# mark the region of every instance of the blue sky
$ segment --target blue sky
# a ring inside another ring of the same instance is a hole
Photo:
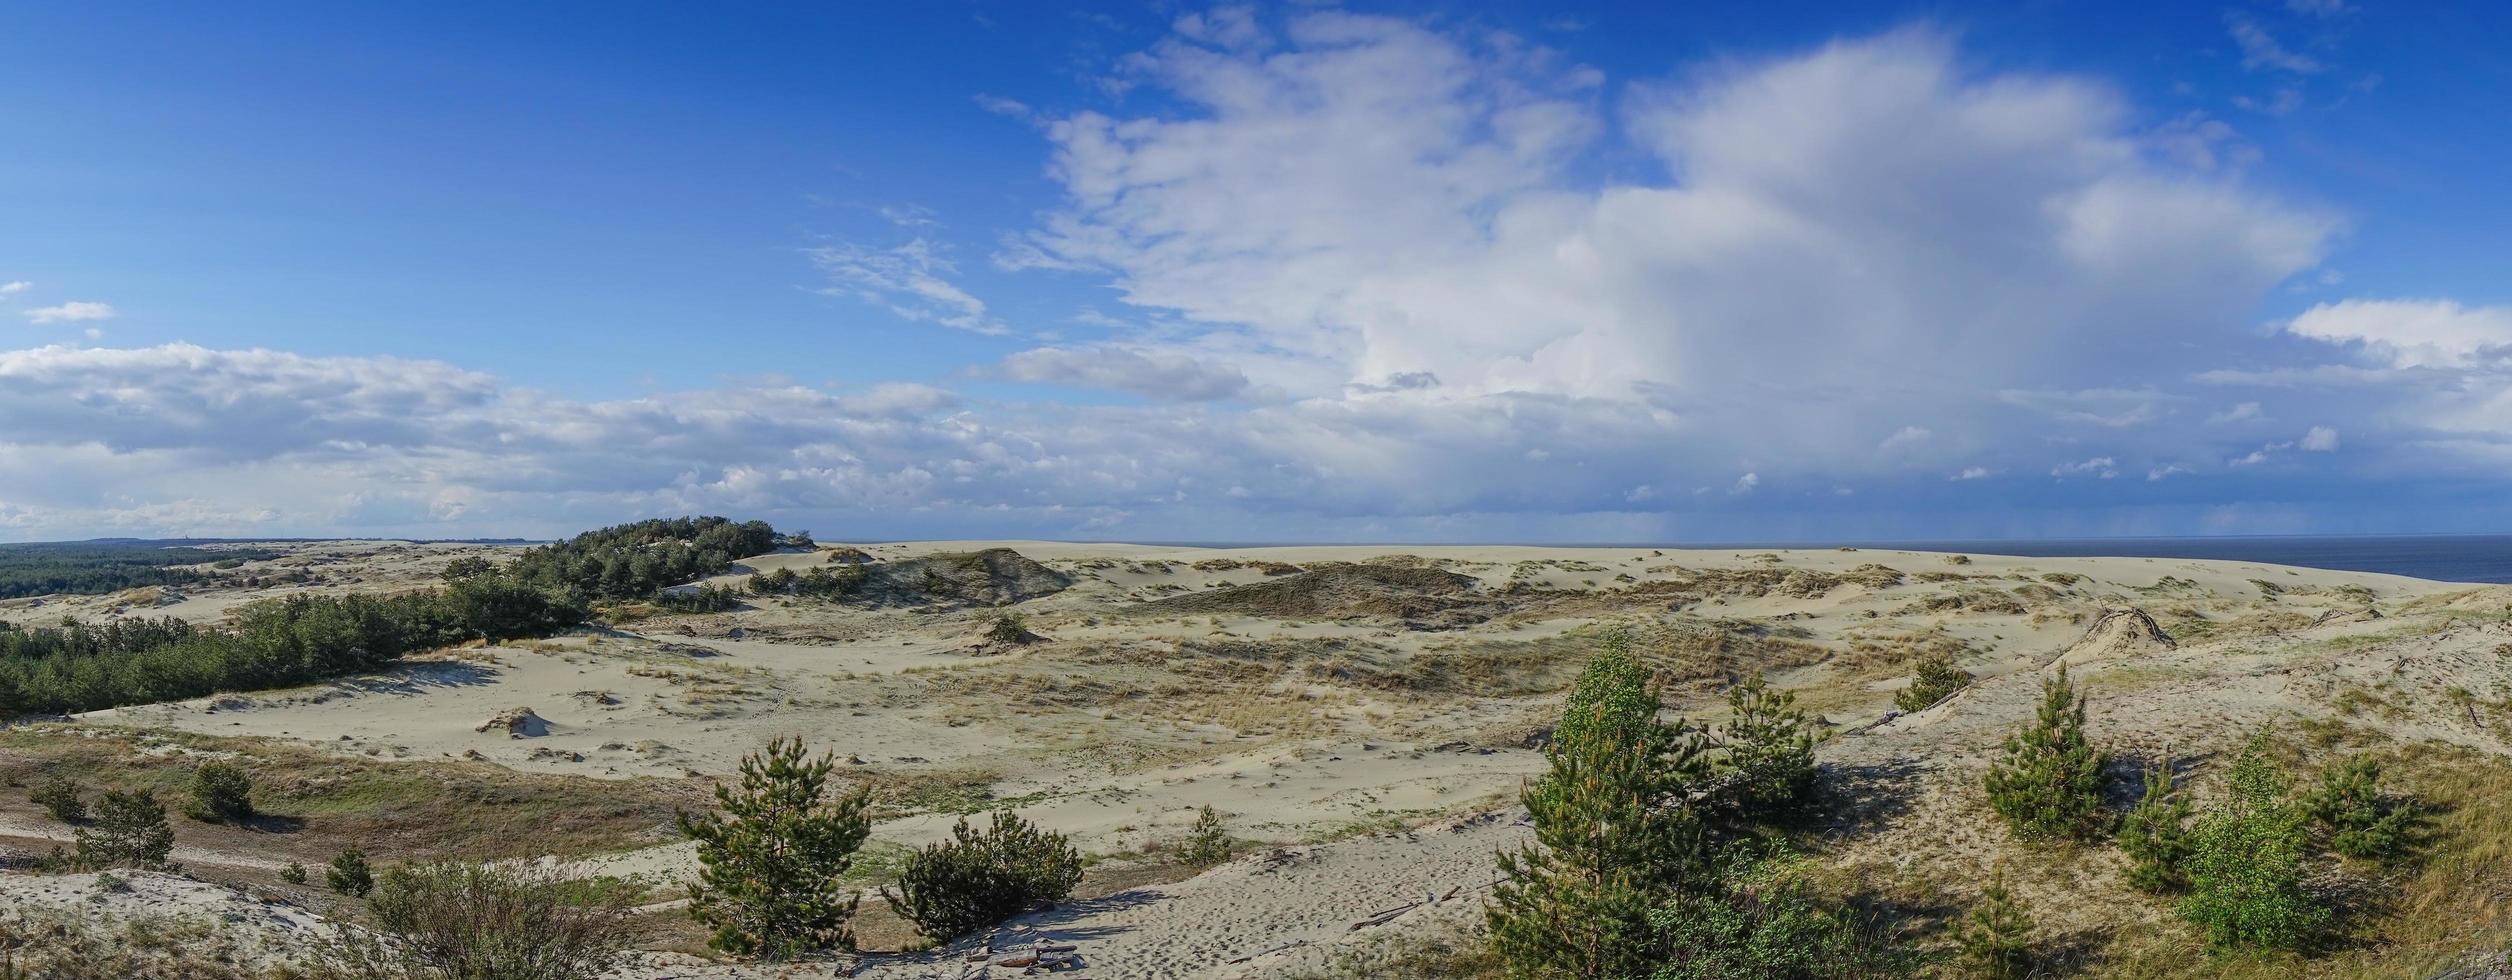
[[[844,537],[1017,535],[1185,540],[1738,540],[2503,529],[2512,409],[2512,201],[2498,175],[2512,141],[2504,8],[2267,1],[2224,4],[1818,5],[1303,4],[1294,6],[800,5],[65,5],[16,11],[0,46],[0,472],[0,540],[115,534],[549,534],[656,513],[735,512]]]

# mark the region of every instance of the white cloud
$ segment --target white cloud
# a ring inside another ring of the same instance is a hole
[[[1917,448],[1927,443],[1932,437],[1933,433],[1927,429],[1915,426],[1904,426],[1882,440],[1877,447],[1879,452],[1890,453]]]
[[[2254,401],[2244,401],[2236,404],[2222,411],[2210,415],[2207,420],[2209,424],[2221,424],[2258,419],[2262,417],[2261,403]]]
[[[1171,401],[1208,401],[1234,397],[1249,387],[1246,377],[1235,368],[1208,363],[1175,352],[1131,350],[1119,347],[1105,346],[1088,348],[1038,348],[1009,355],[998,368],[1000,375],[1014,380],[1124,391]]]
[[[2369,359],[2396,368],[2435,367],[2464,367],[2482,361],[2496,360],[2512,348],[2512,307],[2465,307],[2447,300],[2357,300],[2319,304],[2284,324],[2288,333],[2328,343],[2357,346]]]
[[[2226,16],[2227,29],[2242,53],[2242,66],[2247,70],[2269,69],[2298,74],[2314,74],[2325,68],[2318,60],[2290,50],[2252,17],[2238,12],[2228,12]]]
[[[2116,461],[2111,457],[2104,456],[2091,458],[2078,462],[2069,462],[2056,465],[2050,472],[2053,477],[2064,477],[2080,475],[2093,475],[2103,479],[2110,479],[2116,477]]]
[[[1002,334],[1009,331],[989,314],[986,304],[947,279],[957,270],[943,255],[944,245],[920,238],[892,248],[876,249],[851,244],[808,249],[807,253],[832,281],[823,293],[853,297],[883,307],[905,319],[933,323],[984,334]]]
[[[2148,482],[2159,482],[2175,475],[2186,474],[2192,471],[2178,464],[2167,464],[2150,469],[2146,478]]]
[[[1182,342],[1228,341],[1268,358],[1247,375],[1299,398],[1374,391],[1381,378],[1424,371],[1442,382],[1412,397],[1449,404],[1517,392],[1638,403],[1663,412],[1690,452],[1730,459],[1785,444],[1771,474],[1883,464],[1849,421],[1885,416],[1993,453],[2027,453],[2041,423],[2003,410],[1983,391],[2130,392],[2058,408],[2079,422],[2129,430],[2161,419],[2186,364],[2256,343],[2241,320],[2267,290],[2316,264],[2338,224],[2161,152],[2112,90],[2080,78],[1962,71],[1946,37],[1920,30],[1834,44],[1800,56],[1728,67],[1688,85],[1638,87],[1617,100],[1628,131],[1677,180],[1594,183],[1571,166],[1606,134],[1596,73],[1542,48],[1450,36],[1407,22],[1321,12],[1297,17],[1264,45],[1211,45],[1176,36],[1127,64],[1132,84],[1165,88],[1184,108],[1157,116],[1066,115],[1047,126],[1068,202],[1022,243],[1029,264],[1102,271],[1127,303],[1176,319]]]
[[[24,315],[35,324],[63,322],[96,321],[110,319],[117,315],[117,311],[109,304],[101,302],[72,301],[52,306],[35,308],[24,311]]]
[[[22,293],[32,288],[32,282],[22,281],[10,281],[0,284],[0,297],[8,297]]]
[[[2336,429],[2324,426],[2313,426],[2297,444],[2301,450],[2311,452],[2329,452],[2337,450],[2340,444],[2339,434]]]
[[[1018,352],[979,372],[1143,394],[1163,404],[989,403],[920,384],[833,391],[776,383],[593,401],[559,399],[443,363],[163,347],[124,351],[45,348],[0,356],[0,496],[20,526],[97,526],[115,513],[199,514],[204,524],[276,510],[288,528],[560,532],[653,512],[828,513],[882,534],[1099,533],[1178,538],[1313,534],[1649,538],[1687,509],[1749,518],[1847,487],[1882,510],[1937,507],[1909,487],[2009,473],[2100,478],[2240,455],[2266,433],[2198,419],[2314,418],[2368,459],[2388,432],[2441,433],[2478,445],[2512,429],[2512,398],[2474,381],[2449,400],[2392,411],[2405,367],[2391,349],[2347,338],[2367,364],[2315,364],[2335,348],[2253,330],[2261,298],[2316,269],[2340,225],[2245,182],[2250,156],[2222,126],[2159,134],[2109,86],[2074,76],[1968,70],[1946,36],[1913,30],[1677,76],[1686,81],[1629,88],[1530,42],[1342,13],[1304,12],[1288,19],[1205,17],[1122,65],[1136,111],[1075,112],[1040,121],[1064,200],[993,253],[999,269],[1049,269],[1113,291],[1094,338]],[[906,245],[815,249],[827,291],[925,322],[1004,333],[1006,316],[966,287],[936,231]],[[2146,482],[2083,480],[2066,489],[2069,510],[2145,503]],[[2492,362],[2485,346],[2434,354],[2399,336],[2393,346],[2476,373]],[[1966,489],[1966,509],[2016,487],[2014,507],[2044,507],[2017,480]]]

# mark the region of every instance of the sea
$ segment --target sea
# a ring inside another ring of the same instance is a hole
[[[2484,534],[2243,536],[1944,541],[1840,542],[1859,547],[2033,557],[2091,557],[2106,556],[2225,560],[2401,575],[2433,580],[2478,583],[2512,583],[2512,535]],[[1783,547],[1775,544],[1738,545],[1684,545],[1683,547]],[[1809,542],[1784,547],[1811,547]]]

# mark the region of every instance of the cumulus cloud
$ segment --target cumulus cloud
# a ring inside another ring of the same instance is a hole
[[[2315,265],[2337,224],[2154,152],[2115,92],[2079,78],[1965,73],[1945,36],[1910,30],[1625,93],[1619,116],[1675,180],[1583,187],[1571,164],[1607,132],[1594,71],[1531,46],[1449,36],[1409,22],[1331,13],[1295,17],[1271,46],[1228,48],[1173,37],[1130,64],[1134,82],[1168,88],[1188,109],[1154,118],[1078,113],[1051,122],[1052,169],[1070,197],[1025,244],[1064,267],[1102,270],[1130,304],[1241,335],[1285,358],[1265,382],[1321,398],[1403,372],[1430,372],[1442,385],[1421,399],[1451,402],[1516,391],[1634,402],[1664,411],[1688,447],[1730,457],[1776,442],[1795,450],[1761,472],[1831,467],[1888,435],[1841,422],[1889,414],[1964,443],[2012,443],[2028,421],[1998,422],[1983,390],[2083,392],[2179,380],[2152,354],[2167,346],[2203,360],[2250,342],[2241,315],[2277,282]],[[2151,421],[2160,407],[2109,403],[2068,409],[2119,427]]]
[[[2395,368],[2462,367],[2499,358],[2512,347],[2512,307],[2465,307],[2449,300],[2352,300],[2317,305],[2287,322],[2284,329],[2297,336],[2356,348],[2370,361]]]
[[[0,283],[0,297],[10,297],[24,292],[32,288],[32,282],[19,280]]]
[[[1946,481],[2035,472],[2094,479],[2240,456],[2263,438],[2249,420],[2307,415],[2346,429],[2359,456],[2398,371],[2487,363],[2489,346],[2421,346],[2407,333],[2256,333],[2261,298],[2317,266],[2341,227],[2330,215],[2251,187],[2224,131],[2198,123],[2167,140],[2111,87],[2083,77],[1969,70],[1946,35],[1907,30],[1631,86],[1526,40],[1330,11],[1195,17],[1117,69],[1129,107],[1038,118],[1060,201],[992,253],[997,267],[1105,284],[1126,308],[1086,325],[1107,336],[1014,352],[980,373],[1142,394],[1160,404],[994,403],[907,383],[845,392],[773,383],[596,401],[560,399],[451,364],[172,346],[123,351],[44,348],[0,357],[0,497],[23,522],[72,527],[163,504],[239,519],[269,508],[293,528],[561,531],[626,516],[698,510],[802,514],[890,534],[1087,533],[1176,538],[1323,536],[1640,539],[1678,528],[1674,515],[1709,511],[1734,535],[1836,487],[1884,509],[1937,507]],[[962,285],[941,231],[901,245],[813,250],[828,292],[939,325],[1001,334],[1006,317]],[[1967,487],[1962,519],[2015,484],[2007,508],[2143,507],[2150,482],[2065,479]],[[2512,402],[2474,386],[2390,423],[2465,436],[2512,431]],[[2358,377],[2348,398],[2325,397],[2324,378]],[[1593,167],[1600,153],[1648,165]]]
[[[1234,397],[1249,387],[1247,378],[1235,368],[1208,363],[1175,352],[1134,350],[1104,346],[1088,348],[1047,347],[1018,352],[1006,358],[997,370],[1004,377],[1014,380],[1122,391],[1170,401],[1209,401]]]
[[[109,303],[86,301],[71,301],[56,305],[29,309],[23,312],[28,319],[37,324],[64,322],[99,321],[114,318],[118,313]]]

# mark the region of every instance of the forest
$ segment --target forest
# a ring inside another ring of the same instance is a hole
[[[169,617],[41,627],[0,625],[0,716],[69,713],[233,691],[285,687],[376,669],[406,654],[468,641],[548,636],[583,622],[593,601],[652,598],[662,587],[725,570],[734,559],[771,550],[785,540],[764,522],[736,523],[720,516],[647,521],[607,528],[525,552],[503,566],[477,558],[452,562],[442,588],[392,595],[295,595],[245,604],[222,629]]]
[[[178,586],[202,580],[206,574],[188,566],[267,559],[279,553],[268,549],[244,548],[205,549],[158,541],[108,540],[0,545],[0,599],[57,594],[99,594],[143,586]]]

